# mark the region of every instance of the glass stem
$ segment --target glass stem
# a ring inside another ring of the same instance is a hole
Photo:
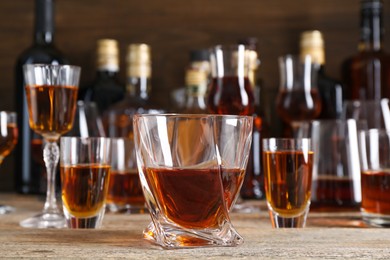
[[[43,158],[46,166],[47,174],[47,190],[46,201],[44,207],[44,213],[59,213],[59,210],[57,206],[55,191],[55,185],[56,169],[59,159],[59,148],[56,141],[47,141],[44,148],[43,154]]]
[[[293,121],[292,123],[291,121],[292,132],[293,138],[297,138],[301,137],[298,135],[300,134],[299,131],[302,124],[302,122],[298,121]]]

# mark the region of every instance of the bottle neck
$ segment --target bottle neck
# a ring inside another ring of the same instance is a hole
[[[149,98],[150,88],[151,90],[151,85],[150,78],[148,77],[136,77],[132,76],[134,77],[128,77],[127,82],[126,88],[127,96],[140,98],[146,100]]]
[[[194,109],[206,110],[207,108],[207,107],[204,96],[187,96],[186,107],[187,110]]]
[[[53,42],[54,34],[54,4],[53,0],[35,0],[35,17],[34,36],[34,40],[36,44],[43,45],[51,44]]]
[[[118,73],[118,71],[102,69],[98,69],[96,73],[97,73],[97,77],[100,78],[113,78],[117,77]]]
[[[383,36],[384,32],[383,24],[383,20],[382,18],[383,14],[382,1],[366,1],[362,3],[361,14],[360,26],[361,30],[360,36],[359,49],[361,51],[380,51],[382,47]]]

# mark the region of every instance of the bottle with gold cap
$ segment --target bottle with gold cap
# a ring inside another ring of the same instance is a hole
[[[207,91],[208,77],[207,73],[205,70],[193,68],[188,68],[186,72],[185,78],[186,86],[186,104],[183,113],[192,114],[196,114],[207,113],[207,107],[205,99],[206,91]]]
[[[303,56],[310,55],[314,63],[315,63],[319,66],[318,69],[317,86],[321,97],[322,107],[321,114],[317,117],[320,119],[332,119],[339,118],[342,112],[343,100],[343,88],[341,83],[333,79],[326,75],[325,70],[325,52],[324,41],[323,36],[321,32],[317,30],[313,30],[311,31],[306,31],[301,34],[300,45],[300,55]]]
[[[139,113],[156,113],[163,112],[162,110],[154,107],[149,100],[151,88],[151,64],[151,49],[149,45],[142,43],[140,44],[131,44],[128,46],[126,58],[127,67],[126,71],[127,75],[126,88],[126,92],[123,100],[111,106],[104,114],[103,119],[107,135],[110,137],[132,137],[132,115]]]
[[[101,114],[110,106],[115,103],[120,101],[124,96],[124,86],[118,81],[119,65],[119,52],[118,41],[111,39],[101,39],[97,41],[97,54],[96,52],[97,71],[95,79],[90,86],[86,89],[84,95],[82,92],[80,98],[87,102],[95,102]]]

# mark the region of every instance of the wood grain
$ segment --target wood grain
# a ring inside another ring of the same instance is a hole
[[[150,218],[147,214],[129,215],[106,213],[102,229],[97,230],[39,229],[25,229],[18,226],[19,221],[30,216],[41,209],[43,202],[34,197],[9,195],[0,194],[0,200],[16,207],[16,211],[12,214],[0,216],[0,250],[2,258],[10,258],[33,257],[42,258],[46,257],[67,258],[85,258],[98,259],[111,257],[115,258],[144,259],[192,259],[196,258],[219,259],[231,259],[241,257],[249,259],[387,259],[390,255],[390,229],[380,229],[366,228],[361,223],[359,213],[309,213],[308,222],[308,227],[303,229],[272,229],[266,210],[259,213],[243,214],[232,213],[232,222],[245,240],[244,244],[234,248],[206,248],[171,250],[165,250],[142,239],[142,230],[149,223]],[[265,204],[259,204],[263,210]]]

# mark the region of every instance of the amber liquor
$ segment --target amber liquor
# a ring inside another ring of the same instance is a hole
[[[265,181],[265,186],[267,202],[275,212],[285,217],[291,217],[296,216],[303,212],[306,209],[310,202],[311,194],[312,170],[313,164],[313,152],[306,153],[299,151],[281,151],[273,152],[267,151],[263,153]]]
[[[354,191],[356,187],[352,179],[345,177],[345,178],[334,176],[328,176],[320,175],[317,179],[313,180],[312,186],[312,190],[311,209],[318,211],[325,211],[352,210],[357,210],[360,205],[360,201],[355,195]],[[357,184],[360,185],[360,182]]]
[[[61,166],[62,196],[63,205],[72,216],[80,218],[89,217],[97,215],[104,205],[106,200],[106,197],[108,190],[110,170],[110,165],[84,164],[79,165],[65,166]]]
[[[78,88],[74,86],[63,86],[41,85],[39,86],[26,86],[26,91],[29,114],[30,114],[30,126],[35,132],[40,134],[49,140],[56,140],[63,134],[69,131],[72,127],[75,113],[77,98],[77,94]]]
[[[137,170],[121,171],[116,171],[112,170],[110,174],[109,188],[108,190],[107,203],[112,203],[119,206],[125,206],[129,205],[132,206],[134,205],[143,206],[145,202],[139,176]]]
[[[316,88],[312,88],[309,92],[302,89],[286,90],[281,90],[278,95],[276,101],[277,107],[277,111],[281,118],[286,122],[290,123],[295,121],[299,121],[315,119],[321,112],[321,98],[319,93]]]
[[[222,190],[221,178],[219,169],[191,169],[147,168],[145,172],[146,178],[149,185],[160,204],[165,216],[173,222],[186,228],[202,229],[207,228],[218,227],[220,219],[224,219],[227,215],[227,211],[224,205],[224,196]]]
[[[18,136],[18,129],[16,125],[17,124],[8,124],[6,128],[6,132],[0,131],[0,164],[2,160],[2,159],[9,155],[15,146],[17,142]]]
[[[390,171],[388,170],[386,171],[363,171],[361,175],[362,179],[361,181],[362,187],[362,206],[363,211],[367,213],[383,214],[390,215]]]
[[[217,114],[247,115],[252,115],[254,111],[254,97],[251,84],[247,77],[242,78],[237,76],[227,76],[219,78],[213,78],[210,85],[210,89],[208,97],[208,107],[211,112]]]
[[[223,190],[224,188],[224,195],[227,207],[229,211],[237,198],[244,180],[245,174],[245,169],[225,169],[222,167],[221,171]]]

